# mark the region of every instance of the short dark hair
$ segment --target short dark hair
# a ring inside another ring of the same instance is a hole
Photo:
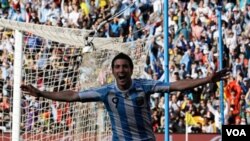
[[[131,58],[127,55],[123,53],[120,53],[114,57],[112,61],[111,67],[114,68],[114,62],[118,59],[123,59],[128,61],[131,68],[133,69],[133,63]]]

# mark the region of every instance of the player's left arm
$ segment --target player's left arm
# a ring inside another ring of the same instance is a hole
[[[169,89],[170,93],[172,91],[181,91],[191,89],[196,87],[202,85],[212,82],[214,83],[218,81],[227,79],[229,77],[230,71],[229,69],[223,69],[223,70],[216,72],[214,72],[210,75],[204,78],[192,79],[187,79],[181,80],[174,82],[170,83]]]

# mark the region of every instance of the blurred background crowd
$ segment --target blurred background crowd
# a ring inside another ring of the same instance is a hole
[[[120,38],[125,42],[131,42],[140,39],[146,39],[144,46],[148,51],[144,69],[140,77],[164,81],[163,14],[163,5],[164,0],[1,0],[0,18],[30,23],[64,27],[69,28],[88,29],[96,31],[94,36],[109,38],[116,37]],[[169,0],[169,9],[168,13],[169,27],[168,45],[169,49],[169,69],[170,83],[182,79],[191,79],[202,78],[219,69],[218,30],[218,9],[217,0]],[[221,11],[222,15],[223,57],[223,66],[231,69],[231,74],[229,79],[224,82],[224,102],[225,124],[250,124],[250,23],[250,0],[223,0],[223,4]],[[189,125],[188,132],[197,133],[219,133],[221,126],[219,91],[220,87],[219,83],[210,83],[191,90],[171,93],[169,105],[170,121],[170,133],[185,133],[187,123]],[[10,107],[11,102],[10,93],[13,87],[13,64],[14,40],[11,33],[4,31],[1,35],[0,54],[1,70],[0,115],[0,130],[4,131],[10,128],[11,123],[10,118],[12,115]],[[156,133],[160,133],[164,132],[164,94],[160,93],[154,93],[150,99],[152,112],[153,128]],[[33,56],[26,56],[26,66],[32,69],[36,68],[43,67],[44,63],[40,58],[40,63],[32,63],[35,57],[41,57],[42,48]],[[29,49],[32,53],[34,46],[42,45],[42,40],[35,36],[32,36],[26,40]],[[51,50],[51,52],[63,52],[61,51],[55,51]],[[57,68],[61,66],[51,66]]]

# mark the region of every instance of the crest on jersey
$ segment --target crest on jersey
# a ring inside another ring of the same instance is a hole
[[[135,102],[137,106],[141,106],[144,105],[144,97],[137,97],[135,101]]]

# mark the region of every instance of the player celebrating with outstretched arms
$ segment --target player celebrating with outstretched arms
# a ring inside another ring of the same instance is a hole
[[[53,92],[41,91],[33,86],[31,85],[21,85],[21,89],[28,92],[28,94],[37,97],[43,97],[49,99],[58,101],[73,102],[90,102],[99,101],[103,102],[107,110],[110,117],[112,128],[112,141],[154,141],[155,139],[154,133],[152,129],[151,121],[150,100],[150,94],[158,92],[165,93],[163,92],[180,91],[190,89],[211,82],[215,82],[226,79],[229,75],[229,69],[224,69],[220,71],[212,73],[212,74],[204,78],[180,80],[169,84],[160,81],[144,79],[132,79],[133,69],[133,63],[130,57],[124,53],[120,53],[112,59],[112,72],[115,79],[115,82],[100,87],[78,92],[69,90],[65,91],[57,92]]]

